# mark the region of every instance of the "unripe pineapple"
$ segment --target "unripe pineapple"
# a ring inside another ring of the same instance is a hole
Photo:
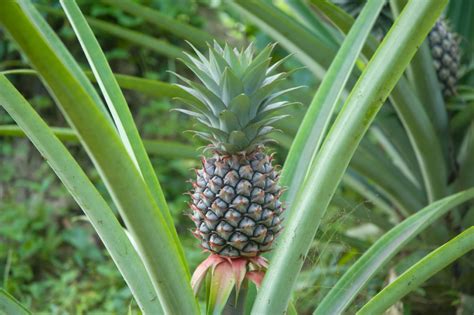
[[[265,152],[264,143],[268,141],[267,135],[274,130],[271,124],[287,116],[275,116],[274,112],[291,104],[285,101],[274,100],[292,89],[274,92],[287,75],[286,73],[274,73],[278,63],[270,67],[272,46],[268,46],[255,56],[253,45],[241,51],[226,46],[222,48],[216,43],[209,49],[208,58],[196,50],[197,58],[187,55],[188,59],[183,61],[194,73],[202,84],[190,81],[178,75],[187,85],[181,87],[195,97],[195,101],[187,101],[190,110],[181,109],[180,111],[196,118],[206,131],[194,131],[197,135],[210,143],[208,149],[213,152],[213,156],[203,158],[201,169],[197,170],[197,178],[193,185],[191,206],[192,212],[191,217],[196,226],[194,233],[204,249],[220,256],[231,257],[255,257],[270,249],[273,240],[281,229],[281,214],[284,208],[279,200],[282,190],[278,183],[278,172],[272,164],[272,157]]]
[[[443,94],[446,97],[454,95],[456,91],[456,86],[458,78],[458,73],[460,62],[460,53],[459,42],[454,33],[452,33],[444,20],[438,20],[433,28],[430,32],[428,38],[434,64],[439,82],[441,86]]]
[[[213,158],[205,159],[203,163],[203,168],[197,171],[197,178],[192,196],[193,221],[196,225],[195,235],[201,240],[202,247],[221,256],[238,257],[254,257],[265,251],[269,250],[275,236],[280,229],[280,215],[283,210],[279,197],[281,193],[281,189],[277,183],[278,177],[276,170],[272,166],[271,159],[260,147],[250,152],[224,155],[220,153],[216,153]]]

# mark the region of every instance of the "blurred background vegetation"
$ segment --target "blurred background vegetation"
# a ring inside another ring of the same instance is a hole
[[[0,141],[0,285],[36,313],[69,314],[114,313],[123,314],[126,309],[137,310],[132,297],[123,280],[86,218],[35,148],[25,138],[1,136]],[[304,314],[313,309],[318,296],[323,296],[353,261],[396,220],[384,211],[372,211],[392,202],[385,196],[375,192],[379,205],[368,201],[356,173],[346,177],[338,197],[333,202],[307,260],[308,266],[299,279],[296,296],[299,313]],[[177,158],[174,151],[163,152],[151,150],[152,160],[165,193],[192,269],[204,258],[190,231],[193,222],[186,217],[188,197],[184,194],[191,186],[186,180],[193,175],[192,169],[198,165],[200,151],[191,149],[203,145],[185,131],[193,125],[193,121],[171,110],[177,102],[165,97],[154,97],[147,93],[125,90],[125,94],[143,138],[148,140],[168,142],[171,148],[180,151]],[[82,12],[87,16],[115,73],[174,83],[176,79],[168,70],[183,73],[185,68],[177,61],[181,50],[189,50],[187,43],[181,38],[115,6],[109,5],[114,1],[77,0]],[[224,39],[239,48],[253,41],[259,49],[273,40],[256,26],[228,8],[224,8],[220,0],[143,0],[137,2],[159,11],[167,17],[202,29],[212,38]],[[288,86],[303,85],[308,86],[291,97],[305,105],[292,108],[292,115],[279,126],[286,132],[278,136],[279,143],[271,147],[281,165],[292,138],[319,82],[307,68],[292,73]],[[15,75],[10,77],[16,86],[50,125],[56,127],[66,127],[66,123],[37,77],[28,75]],[[74,56],[83,64],[87,63],[78,43],[56,0],[39,0],[34,1]],[[0,31],[0,71],[16,68],[28,68],[27,62],[4,33]],[[418,242],[416,248],[408,248],[397,262],[389,266],[384,274],[399,274],[434,247]],[[67,146],[106,196],[106,192],[85,153],[72,141]],[[464,302],[460,300],[458,293],[454,287],[452,291],[440,290],[439,299],[445,298],[448,308]],[[370,296],[390,277],[382,276],[371,281],[363,293]],[[411,297],[425,305],[430,304],[430,297],[421,289]],[[14,124],[7,114],[0,108],[0,126]],[[303,66],[294,57],[283,64],[289,70]],[[289,53],[278,46],[273,57],[279,60]],[[393,111],[387,110],[379,114],[396,124]],[[462,109],[464,103],[455,101],[451,103],[453,112]],[[171,45],[163,47],[149,38],[160,39]],[[289,10],[284,1],[274,1],[283,10]],[[474,305],[474,296],[464,295],[463,299],[472,300],[470,305]],[[378,136],[370,132],[368,138]]]

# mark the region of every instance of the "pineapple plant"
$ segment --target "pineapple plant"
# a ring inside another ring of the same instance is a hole
[[[279,97],[296,88],[278,91],[277,89],[289,74],[275,72],[284,59],[272,65],[270,56],[274,45],[269,45],[255,56],[253,44],[240,51],[227,45],[222,47],[216,42],[209,49],[207,58],[194,47],[197,57],[186,54],[187,59],[182,61],[197,77],[202,83],[195,83],[177,74],[176,75],[188,85],[178,85],[194,97],[191,101],[185,101],[190,109],[177,109],[183,113],[195,117],[204,130],[194,131],[196,135],[209,143],[205,151],[213,153],[208,157],[202,157],[202,168],[196,171],[196,179],[192,184],[190,207],[192,211],[190,216],[196,227],[193,233],[198,238],[203,249],[211,253],[210,258],[199,267],[192,281],[197,291],[208,267],[225,263],[242,266],[244,275],[249,264],[250,280],[254,280],[253,275],[259,275],[258,280],[263,276],[250,270],[255,267],[259,271],[265,268],[267,262],[259,255],[270,250],[273,241],[281,230],[281,215],[284,209],[280,197],[283,191],[278,182],[279,174],[277,168],[272,165],[272,156],[267,153],[264,144],[269,141],[268,135],[275,130],[273,124],[287,116],[274,113],[293,104],[287,101],[277,101]],[[235,279],[238,286],[243,278]]]
[[[287,202],[290,213],[278,245],[273,246],[272,242],[282,229],[281,188],[278,183],[278,172],[272,164],[272,157],[265,148],[275,122],[285,117],[274,115],[289,103],[275,100],[290,90],[277,90],[288,73],[274,73],[280,62],[270,66],[271,45],[256,55],[252,46],[241,51],[217,45],[211,46],[207,57],[196,51],[197,57],[187,55],[185,62],[202,82],[198,84],[181,77],[187,85],[181,87],[190,94],[184,96],[181,89],[168,89],[186,98],[187,108],[181,111],[196,118],[202,127],[195,133],[210,143],[191,192],[191,217],[196,225],[195,234],[201,245],[210,255],[196,270],[191,283],[196,292],[205,278],[210,287],[207,293],[207,313],[228,313],[224,305],[233,291],[236,301],[241,301],[238,289],[246,287],[247,279],[259,285],[266,271],[266,278],[253,301],[246,303],[252,314],[271,314],[296,313],[291,299],[301,272],[314,271],[309,254],[322,218],[362,138],[386,99],[408,64],[448,0],[411,1],[409,10],[402,14],[361,75],[335,120],[333,114],[362,48],[354,44],[364,42],[382,2],[373,0],[349,32],[316,93],[295,140],[298,145],[290,148],[289,156],[300,156],[297,170],[309,175],[296,190],[299,198],[296,202]],[[67,50],[32,4],[21,2],[6,2],[0,11],[0,22],[15,40],[57,101],[71,128],[68,132],[50,128],[4,74],[0,74],[0,102],[45,157],[90,219],[120,270],[144,314],[200,314],[199,304],[189,284],[187,261],[159,182],[120,89],[87,22],[74,1],[61,2],[99,83],[100,96]],[[362,314],[380,314],[457,259],[474,249],[474,228],[469,220],[464,231],[414,264],[363,306],[361,300],[351,303],[360,296],[364,300],[377,290],[370,288],[367,295],[364,287],[405,249],[407,245],[443,215],[474,196],[473,188],[429,203],[422,201],[400,222],[390,222],[386,232],[356,260],[321,299],[311,296],[315,314],[341,314],[351,304]],[[265,15],[264,26],[273,28],[272,36],[278,38],[282,24],[287,38],[280,41],[298,56],[308,47],[319,48],[304,29],[279,17],[268,2],[235,0],[237,5],[269,9],[253,12]],[[110,206],[55,134],[77,138],[86,149],[111,197]],[[470,141],[463,150],[467,162],[461,163],[468,171],[472,163],[472,133],[468,133]],[[406,131],[421,124],[424,130],[430,130],[430,120],[407,120]],[[321,118],[331,126],[327,134],[312,132]],[[311,65],[323,60],[325,56],[315,53],[304,56],[303,61]],[[391,181],[405,175],[384,167],[382,174]],[[446,183],[444,177],[425,180],[424,193],[434,184]],[[414,148],[438,147],[437,141],[416,141]],[[420,157],[436,158],[434,150],[416,150]],[[274,251],[270,267],[262,254],[273,247]],[[412,132],[416,139],[431,139],[428,132]],[[151,81],[135,78],[137,91]],[[327,105],[331,109],[317,116],[313,110]],[[0,289],[0,302],[14,300]],[[471,181],[459,182],[463,189],[472,186]],[[316,136],[325,141],[321,147],[313,141]],[[116,207],[126,229],[117,218],[112,206]],[[309,159],[302,148],[309,148],[313,157]],[[421,306],[436,305],[431,298]],[[14,301],[8,304],[22,309],[18,313],[26,312]],[[428,175],[434,169],[430,163],[425,171]],[[163,82],[155,82],[157,90],[164,87]],[[287,173],[289,164],[289,158],[282,169]],[[461,271],[463,279],[469,279],[469,274]],[[319,69],[313,69],[316,75],[323,75]],[[182,23],[172,30],[183,30]],[[404,201],[405,195],[392,198]],[[352,67],[344,62],[352,59]],[[280,186],[295,187],[284,182]],[[236,313],[247,313],[241,308]],[[409,197],[418,198],[409,191]],[[382,159],[387,156],[375,154]]]

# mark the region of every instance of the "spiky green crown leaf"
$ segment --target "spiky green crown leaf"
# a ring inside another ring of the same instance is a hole
[[[271,141],[268,136],[274,129],[273,124],[287,115],[275,115],[276,111],[293,104],[287,101],[276,101],[277,98],[299,87],[279,91],[275,91],[289,74],[284,72],[278,73],[274,70],[286,59],[286,57],[271,66],[271,53],[275,45],[269,45],[256,55],[252,44],[242,51],[230,48],[227,44],[222,48],[216,41],[213,46],[209,46],[208,57],[205,56],[190,44],[197,56],[186,54],[187,58],[183,62],[199,79],[200,83],[194,82],[175,73],[186,85],[177,85],[194,96],[195,100],[181,100],[187,104],[188,109],[177,109],[182,113],[192,116],[205,127],[206,132],[195,131],[196,135],[210,142],[210,148],[223,153],[232,154],[243,152],[249,152],[266,142]]]

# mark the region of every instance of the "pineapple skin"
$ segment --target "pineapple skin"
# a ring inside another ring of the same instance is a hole
[[[454,95],[456,92],[456,86],[458,79],[458,72],[460,64],[460,53],[459,42],[454,33],[450,31],[445,21],[442,20],[438,20],[428,36],[430,48],[439,83],[442,89],[443,96],[448,97]]]
[[[272,165],[272,158],[264,152],[263,147],[259,147],[251,153],[226,155],[216,154],[211,158],[203,158],[201,169],[197,170],[197,180],[193,183],[192,200],[190,206],[192,210],[191,217],[196,226],[194,234],[200,241],[203,249],[210,252],[221,256],[233,258],[242,257],[255,257],[266,251],[270,250],[273,240],[281,229],[281,215],[284,209],[279,199],[282,190],[278,183],[278,173]]]

